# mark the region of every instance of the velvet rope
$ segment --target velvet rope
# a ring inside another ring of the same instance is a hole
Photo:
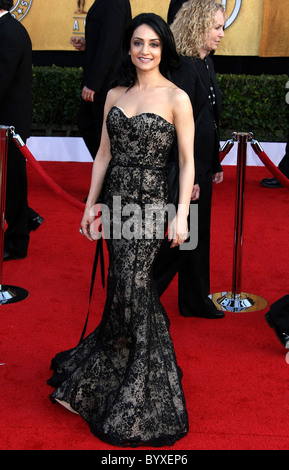
[[[40,175],[44,180],[49,187],[56,194],[64,198],[68,202],[78,209],[84,211],[85,204],[80,202],[65,191],[57,184],[53,180],[43,169],[35,159],[30,151],[24,143],[21,138],[18,134],[13,134],[13,138],[14,142],[20,150],[22,154],[31,165]],[[105,268],[104,264],[103,241],[102,236],[97,241],[96,246],[92,270],[91,276],[90,289],[87,314],[85,322],[79,342],[80,343],[84,338],[87,326],[91,303],[92,295],[98,263],[100,260],[101,278],[103,288],[105,285]],[[98,230],[101,231],[101,225]]]
[[[54,193],[63,198],[69,203],[75,207],[83,211],[85,207],[85,204],[79,201],[73,197],[65,191],[58,185],[54,181],[43,169],[26,146],[18,135],[13,135],[13,139],[15,143],[23,155],[29,163],[40,175],[44,180],[49,187]]]
[[[54,181],[43,169],[23,142],[19,135],[15,134],[14,133],[13,138],[15,143],[20,150],[23,155],[29,163],[40,175],[45,181],[49,188],[53,190],[56,194],[64,198],[65,200],[79,209],[83,211],[85,206],[85,204],[77,200],[70,195],[66,192],[58,185]],[[232,138],[226,142],[222,148],[219,153],[221,162],[230,151],[234,144]]]
[[[13,134],[13,138],[14,142],[19,149],[23,155],[31,165],[41,176],[49,187],[56,194],[62,197],[69,203],[83,211],[85,206],[85,204],[79,201],[66,192],[58,185],[54,181],[43,169],[37,161],[24,143],[21,138],[18,134]],[[100,260],[101,277],[103,289],[105,286],[105,270],[103,246],[103,239],[101,236],[97,241],[96,245],[96,249],[94,259],[91,280],[89,300],[88,310],[87,315],[84,326],[79,343],[83,340],[86,332],[90,309],[93,290],[98,263]],[[99,231],[101,231],[101,224],[99,227]]]
[[[26,146],[18,135],[13,135],[14,142],[20,150],[23,155],[31,165],[41,176],[49,187],[58,195],[64,198],[68,202],[82,211],[84,210],[85,204],[80,202],[65,191],[58,185],[54,181],[43,169]],[[289,189],[289,180],[274,164],[269,158],[260,145],[256,140],[250,142],[253,149],[262,162],[283,186]],[[221,162],[230,151],[234,144],[230,138],[219,152]]]
[[[225,157],[230,151],[232,148],[234,144],[234,141],[231,139],[229,139],[223,146],[221,150],[219,152],[219,158],[220,164]]]
[[[289,180],[278,168],[270,159],[263,149],[258,141],[254,140],[250,143],[253,149],[262,162],[267,168],[275,177],[285,188],[289,189]],[[219,152],[219,157],[221,163],[222,161],[232,148],[235,142],[231,139],[224,144],[222,148]]]
[[[251,145],[253,149],[262,162],[267,168],[283,186],[289,189],[289,180],[274,164],[269,158],[261,146],[260,143],[255,140],[251,142]]]

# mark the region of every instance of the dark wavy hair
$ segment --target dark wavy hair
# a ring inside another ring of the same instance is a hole
[[[7,10],[9,11],[12,7],[13,5],[13,0],[0,0],[0,9]]]
[[[130,25],[125,32],[123,44],[123,56],[119,66],[117,84],[123,86],[127,86],[131,87],[135,82],[136,78],[136,69],[128,53],[130,49],[131,39],[136,28],[144,24],[149,25],[160,38],[162,47],[162,53],[160,65],[160,70],[161,74],[168,78],[170,68],[175,68],[179,66],[179,57],[177,53],[174,38],[169,26],[160,16],[153,13],[141,13],[132,20]]]

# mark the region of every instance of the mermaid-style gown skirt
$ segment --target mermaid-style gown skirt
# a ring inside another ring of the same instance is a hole
[[[188,432],[188,420],[184,396],[181,383],[181,376],[169,331],[169,322],[154,285],[152,275],[152,265],[162,241],[153,233],[156,225],[144,225],[144,212],[152,205],[163,208],[167,205],[168,193],[165,168],[166,160],[175,136],[174,126],[158,115],[147,113],[128,118],[120,108],[112,107],[107,118],[107,127],[111,142],[112,157],[105,182],[104,202],[116,220],[116,207],[121,208],[120,224],[117,231],[111,220],[111,233],[106,237],[109,254],[109,266],[106,303],[101,321],[97,328],[72,349],[57,354],[52,361],[53,376],[47,382],[56,389],[50,396],[52,401],[59,400],[69,403],[72,409],[84,418],[95,436],[113,445],[122,446],[156,446],[171,445]],[[135,219],[130,215],[132,209]],[[116,231],[122,235],[114,236]]]

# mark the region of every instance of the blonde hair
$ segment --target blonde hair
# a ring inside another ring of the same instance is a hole
[[[209,30],[213,27],[215,16],[218,10],[222,11],[225,15],[224,6],[214,0],[189,0],[182,5],[175,18],[171,26],[171,29],[174,36],[178,54],[193,57],[199,57],[200,51],[203,47]]]

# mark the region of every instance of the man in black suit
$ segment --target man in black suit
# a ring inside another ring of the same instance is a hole
[[[129,0],[96,0],[88,11],[86,20],[85,33],[85,38],[77,37],[72,37],[71,42],[77,50],[84,51],[83,81],[82,98],[78,118],[78,127],[88,149],[93,159],[95,158],[100,142],[103,120],[103,112],[106,95],[115,79],[118,61],[120,57],[124,32],[131,20],[131,9]]]
[[[19,134],[24,142],[30,136],[31,106],[32,48],[30,38],[25,28],[10,15],[9,11],[13,5],[13,0],[0,0],[0,124],[4,126],[15,126],[15,132]],[[10,134],[8,145],[7,172],[7,183],[5,217],[8,226],[4,236],[4,260],[26,258],[29,242],[29,232],[39,227],[43,220],[37,213],[28,207],[27,196],[27,182],[26,163],[25,159],[14,143]]]

